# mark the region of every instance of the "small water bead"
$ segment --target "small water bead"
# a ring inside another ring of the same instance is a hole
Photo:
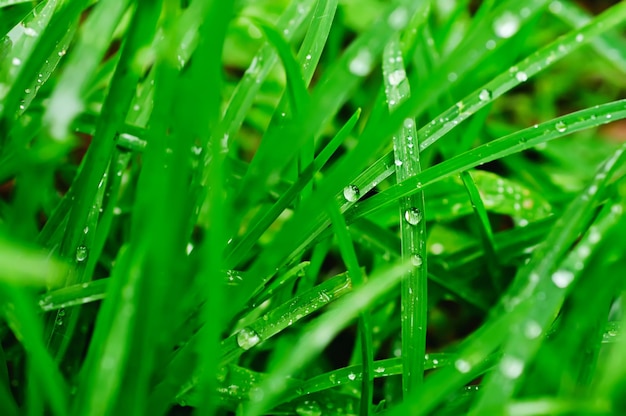
[[[20,58],[14,57],[12,60],[12,64],[16,66],[22,65],[21,64],[22,62]]]
[[[455,368],[461,373],[468,373],[471,369],[471,364],[467,361],[463,359],[459,359],[455,361]]]
[[[560,288],[566,288],[574,280],[574,276],[572,272],[567,270],[557,270],[552,276],[552,280],[555,285]]]
[[[297,415],[302,416],[320,416],[323,414],[320,405],[315,401],[311,401],[307,400],[297,406],[296,411]]]
[[[378,374],[384,373],[385,372],[385,368],[383,367],[378,367],[373,370],[373,371]]]
[[[258,344],[261,340],[261,339],[257,332],[251,328],[247,327],[239,331],[236,338],[238,346],[244,350],[248,350]]]
[[[355,202],[359,199],[360,195],[360,190],[358,186],[354,185],[347,185],[343,190],[343,194],[345,199],[349,202]]]
[[[25,27],[24,29],[24,33],[25,35],[30,37],[34,37],[38,36],[39,33],[34,29],[29,27]]]
[[[76,261],[78,262],[82,262],[86,260],[88,256],[88,249],[86,246],[82,245],[77,247],[76,252]]]
[[[348,379],[352,381],[356,380],[356,375],[355,373],[351,373],[349,374],[348,375]]]
[[[556,130],[561,133],[566,131],[567,129],[567,125],[562,121],[558,121],[555,125]]]
[[[487,101],[491,99],[492,97],[492,93],[491,91],[487,89],[484,89],[480,91],[479,95],[479,99],[482,101]]]
[[[523,373],[524,365],[523,361],[515,357],[509,356],[505,356],[502,360],[500,364],[500,369],[504,376],[510,379],[515,379],[519,378],[522,373]]]
[[[496,45],[496,42],[492,39],[491,39],[487,41],[485,45],[486,49],[491,50],[495,49]]]
[[[581,42],[584,40],[584,35],[581,33],[580,33],[576,36],[575,40],[580,43]]]
[[[527,81],[528,77],[526,73],[522,71],[518,71],[515,76],[516,78],[519,82],[523,82]]]
[[[411,225],[417,225],[422,220],[423,216],[422,212],[417,208],[413,207],[405,211],[404,216],[405,220]]]
[[[395,165],[399,167],[403,165],[403,164],[402,160],[398,159],[397,158],[394,162]]]
[[[520,25],[520,21],[518,17],[514,14],[509,11],[506,11],[500,16],[494,20],[494,25],[493,27],[495,34],[499,37],[504,39],[512,37],[516,33],[518,32]]]

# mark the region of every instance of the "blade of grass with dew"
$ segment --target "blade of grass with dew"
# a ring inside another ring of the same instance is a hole
[[[389,413],[391,416],[409,413],[418,415],[427,414],[440,403],[451,390],[473,379],[475,366],[482,362],[492,351],[512,336],[518,341],[521,335],[515,332],[518,325],[528,322],[532,312],[544,314],[548,313],[551,318],[555,318],[555,311],[550,307],[534,309],[532,308],[546,304],[545,300],[538,303],[537,293],[545,293],[545,299],[551,299],[550,304],[559,305],[565,295],[564,290],[571,281],[565,284],[561,277],[574,275],[554,273],[580,232],[587,228],[589,220],[594,214],[598,193],[602,193],[608,181],[623,159],[622,148],[600,168],[594,180],[585,191],[574,200],[553,227],[548,237],[534,253],[531,259],[517,274],[514,281],[497,307],[491,311],[491,319],[464,341],[458,349],[459,356],[454,369],[443,369],[430,377],[423,390]],[[511,345],[507,344],[501,366],[506,368],[506,374],[514,374],[513,369],[520,371],[520,365],[511,365],[511,357],[520,360],[524,353],[520,351],[510,354]],[[518,377],[505,378],[502,386],[490,385],[490,389],[497,389],[494,393],[502,393],[500,387],[505,388]],[[546,317],[540,320],[534,320],[540,327],[540,333],[545,333]],[[525,348],[531,343],[538,343],[539,337],[524,338]],[[595,197],[589,198],[588,190],[593,190]],[[524,361],[520,363],[523,371]]]
[[[517,64],[433,119],[433,121],[420,129],[418,135],[421,151],[425,150],[471,115],[490,103],[497,98],[572,52],[592,39],[603,34],[622,22],[626,15],[626,6],[619,4],[595,18],[587,25],[571,32],[548,45]],[[411,97],[397,108],[395,112],[381,119],[376,126],[368,126],[362,135],[361,141],[371,140],[375,136],[391,136],[403,123],[406,118],[410,116],[420,114],[426,106],[423,95],[419,100],[415,97]],[[379,165],[373,165],[368,169],[380,169]]]
[[[223,261],[224,249],[227,243],[227,230],[223,221],[228,218],[227,212],[231,207],[228,200],[224,201],[226,179],[224,171],[226,153],[215,136],[210,141],[210,135],[218,128],[223,84],[221,62],[226,34],[234,12],[234,5],[230,2],[209,1],[200,4],[206,9],[201,12],[199,42],[188,76],[185,80],[185,91],[179,98],[181,106],[187,103],[195,101],[194,105],[188,105],[181,115],[180,125],[188,128],[184,134],[199,138],[204,148],[211,156],[209,188],[205,197],[210,206],[209,213],[211,228],[202,247],[203,259],[199,275],[215,282],[213,285],[207,284],[203,314],[207,327],[203,333],[200,348],[194,352],[198,354],[198,361],[206,376],[199,379],[198,388],[205,399],[201,401],[198,411],[207,414],[215,413],[217,404],[212,393],[216,387],[217,381],[214,376],[219,366],[220,337],[223,332],[224,322],[220,317],[220,312],[224,305],[222,280],[216,278],[224,266]],[[198,102],[195,98],[198,85],[206,85],[207,73],[210,80],[208,86],[213,93]],[[193,172],[200,184],[203,172],[202,163]],[[199,197],[193,212],[199,212],[203,198]],[[187,225],[189,236],[192,232],[195,221],[190,221]],[[200,186],[196,186],[200,194]]]
[[[239,197],[243,206],[250,206],[256,203],[267,191],[279,176],[287,162],[292,160],[302,146],[311,137],[315,137],[346,100],[350,94],[371,71],[377,57],[390,37],[397,31],[405,27],[410,17],[424,7],[421,3],[398,0],[387,8],[384,14],[365,32],[360,35],[349,47],[338,62],[334,63],[317,85],[311,95],[311,105],[308,113],[287,121],[281,128],[267,132],[263,140],[269,143],[279,142],[282,137],[293,137],[292,146],[275,148],[274,151],[255,156],[246,175],[243,180]],[[324,203],[316,204],[316,211],[323,209],[328,202],[328,196]],[[388,17],[400,10],[401,19],[395,20]]]
[[[489,270],[494,286],[497,290],[502,288],[499,263],[495,248],[495,243],[491,226],[486,209],[477,187],[471,175],[467,170],[460,174],[467,191],[469,198],[471,202],[478,225],[488,270]],[[518,204],[520,208],[522,206]]]
[[[396,264],[375,274],[367,283],[357,290],[346,296],[315,321],[308,326],[294,347],[291,354],[284,357],[273,371],[268,379],[259,387],[264,394],[258,402],[252,402],[247,410],[246,415],[260,415],[266,408],[270,408],[287,386],[285,384],[285,379],[299,369],[313,357],[326,347],[336,334],[344,328],[363,310],[369,307],[382,295],[392,289],[406,272],[409,266],[404,264]]]
[[[82,264],[87,258],[93,271],[97,257],[89,256],[90,246],[84,244],[87,236],[91,241],[94,236],[85,235],[84,229],[96,231],[98,212],[92,212],[97,194],[103,191],[102,185],[115,145],[114,139],[117,126],[123,124],[139,75],[133,65],[134,55],[149,42],[158,18],[159,6],[140,6],[135,10],[131,23],[133,28],[125,44],[100,116],[97,123],[95,135],[82,163],[82,167],[72,186],[73,199],[69,212],[57,211],[59,215],[68,215],[67,230],[61,242],[60,252],[62,256],[75,259],[77,267],[76,273],[70,274],[65,285],[71,285],[91,278],[83,273]],[[50,339],[60,341],[50,345],[54,354],[62,354],[71,336],[73,327],[68,325],[60,327],[53,324],[47,326],[46,331]],[[84,43],[73,53],[79,54],[86,49],[95,54],[90,58],[97,63],[108,44],[94,40],[95,33],[82,38]],[[94,29],[103,25],[113,30],[117,22],[109,20],[112,16],[107,14],[103,22],[99,22]],[[68,94],[82,94],[79,88]],[[100,15],[96,13],[90,17],[98,20]],[[71,77],[64,83],[72,83]],[[96,42],[98,46],[94,46],[91,42]],[[77,319],[69,316],[65,319]],[[88,78],[80,82],[86,83]],[[60,84],[60,89],[66,84]]]
[[[575,265],[582,262],[583,268],[587,258],[581,259],[577,251],[583,247],[590,250],[599,242],[592,242],[598,236],[588,232],[578,245],[578,249],[570,253],[567,259],[561,264],[562,258],[582,231],[586,229],[590,220],[594,214],[596,204],[600,202],[608,181],[626,160],[626,146],[623,146],[602,165],[593,181],[568,208],[561,219],[555,226],[542,249],[535,252],[529,264],[519,272],[512,287],[520,293],[544,293],[546,298],[530,310],[526,317],[526,323],[537,323],[543,328],[555,317],[572,284],[576,279],[580,272]],[[536,353],[541,339],[534,337],[529,337],[521,331],[510,329],[503,349],[504,357],[500,366],[500,371],[492,374],[487,379],[479,401],[471,411],[475,414],[501,408],[506,400],[513,395],[519,384],[523,369]],[[533,301],[523,298],[505,297],[503,302],[513,305],[521,301]],[[524,276],[531,283],[521,283]],[[612,213],[618,218],[621,213]],[[522,284],[527,286],[521,291]],[[551,248],[546,245],[553,242]],[[606,208],[611,211],[612,206]],[[551,280],[546,279],[551,275]]]
[[[357,146],[331,175],[321,183],[316,194],[318,199],[327,192],[332,192],[337,183],[346,183],[345,178],[354,177],[358,167],[363,163],[359,160],[366,160],[365,154],[371,153],[371,147],[365,148],[371,140],[382,140],[382,137],[387,137],[400,127],[406,118],[415,113],[414,108],[423,108],[424,102],[412,96],[392,114],[380,122],[377,128],[366,128]],[[518,64],[516,69],[529,76],[533,75],[572,51],[586,41],[617,25],[626,14],[626,8],[621,4],[599,16],[583,29],[574,31]],[[273,262],[287,262],[294,253],[299,251],[308,244],[308,239],[328,226],[328,221],[318,208],[314,214],[312,209],[299,213],[289,222],[281,233],[281,248],[275,246],[272,251]],[[451,129],[467,116],[506,91],[520,84],[524,78],[513,75],[508,71],[487,85],[493,89],[484,88],[472,95],[472,107],[467,100],[462,100],[464,111],[457,117],[446,116],[436,119],[435,124],[438,128],[436,133],[430,128],[433,139],[429,141],[424,129],[418,132],[418,137],[422,138],[420,147],[422,151],[441,136],[444,128]],[[391,169],[385,173],[385,161],[394,159],[389,155],[380,159],[371,169],[382,173],[373,180],[377,183],[393,173],[393,164],[388,165]],[[305,230],[294,224],[303,225],[297,220],[299,216],[316,219],[305,222],[309,229]],[[260,265],[254,266],[267,271],[256,273],[261,276],[276,268]],[[459,112],[456,106],[448,111],[452,114]],[[579,41],[575,38],[582,33],[584,38]],[[302,236],[303,240],[291,241]],[[367,176],[367,170],[362,175]],[[270,263],[269,259],[262,261]],[[346,218],[350,223],[350,216]]]
[[[399,200],[399,210],[401,237],[401,256],[404,261],[410,260],[414,267],[401,282],[401,310],[403,371],[402,378],[403,392],[405,396],[420,388],[423,380],[424,366],[422,357],[425,355],[427,318],[427,270],[426,235],[424,216],[424,193],[420,192]],[[386,97],[391,112],[411,95],[410,87],[407,79],[398,36],[389,41],[384,50],[382,65]],[[414,119],[407,118],[402,128],[394,135],[393,140],[396,180],[400,182],[414,176],[421,171],[419,152]]]
[[[393,203],[399,198],[412,194],[446,177],[480,165],[521,151],[556,138],[562,137],[578,131],[626,118],[626,100],[619,100],[580,111],[522,130],[485,144],[425,170],[416,176],[397,184],[365,201],[349,213],[348,222],[355,218],[366,215],[376,210]]]
[[[358,323],[359,338],[361,354],[362,374],[360,412],[360,416],[366,416],[370,414],[373,400],[373,354],[371,324],[368,310],[362,310],[359,316]],[[356,289],[362,287],[364,283],[364,279],[350,235],[347,230],[347,226],[337,206],[333,204],[329,205],[330,216],[335,234],[337,238],[341,256],[351,278],[353,287]]]
[[[42,311],[46,312],[56,310],[77,306],[104,299],[108,290],[109,278],[105,278],[81,284],[66,287],[48,292],[39,298],[38,304]]]
[[[220,362],[220,368],[235,360],[243,353],[290,327],[302,319],[325,306],[329,303],[351,291],[351,282],[346,274],[341,274],[315,287],[293,299],[269,311],[226,339],[221,343]],[[189,340],[173,358],[169,364],[167,370],[168,378],[157,385],[151,399],[152,403],[150,408],[154,408],[154,404],[165,398],[183,397],[188,395],[192,389],[196,388],[201,373],[195,375],[189,380],[189,374],[199,372],[191,364],[194,351],[200,346],[199,342],[203,337],[196,334]],[[199,334],[206,329],[202,328]]]

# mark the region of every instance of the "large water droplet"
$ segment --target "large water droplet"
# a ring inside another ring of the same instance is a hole
[[[463,359],[459,359],[455,361],[455,367],[459,372],[464,373],[468,373],[471,369],[471,364],[467,361]]]
[[[556,130],[559,132],[565,132],[567,129],[567,125],[562,121],[558,121],[555,125]]]
[[[344,196],[347,201],[351,202],[355,202],[359,199],[360,195],[360,189],[355,185],[349,185],[344,188],[343,193]]]
[[[404,69],[399,69],[389,74],[388,79],[389,84],[392,86],[396,86],[400,84],[405,78],[406,80],[406,73]]]
[[[516,79],[520,82],[524,82],[527,81],[528,77],[526,73],[522,71],[520,71],[515,74]]]
[[[417,208],[413,207],[405,211],[405,212],[404,216],[406,221],[411,225],[417,225],[422,220],[423,216],[422,212]]]
[[[296,407],[296,413],[300,416],[322,416],[322,410],[319,405],[316,401],[311,401],[307,400]]]
[[[421,267],[423,264],[423,258],[418,254],[413,254],[411,257],[411,263],[416,267]]]
[[[482,101],[487,101],[491,99],[492,97],[492,93],[491,91],[487,89],[484,89],[480,91],[479,95],[479,99]]]
[[[77,247],[76,252],[76,261],[78,262],[82,262],[86,260],[88,256],[88,249],[86,246],[82,245]]]
[[[240,330],[237,334],[237,338],[236,336],[237,343],[243,350],[248,350],[258,344],[261,340],[261,339],[257,332],[251,328],[247,327]]]
[[[516,379],[523,373],[524,365],[523,361],[515,357],[509,356],[505,356],[502,360],[500,364],[500,369],[504,376],[511,379]]]
[[[520,25],[520,21],[518,17],[514,14],[508,11],[506,11],[500,16],[494,20],[493,28],[496,35],[501,38],[509,38],[513,36],[519,29]]]
[[[552,276],[552,280],[555,285],[560,288],[566,288],[574,280],[574,276],[572,272],[567,270],[557,270]]]

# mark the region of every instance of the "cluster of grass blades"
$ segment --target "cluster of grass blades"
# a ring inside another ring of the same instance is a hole
[[[309,0],[278,1],[156,0],[0,0],[0,415],[300,415],[609,415],[626,413],[626,337],[621,328],[626,315],[626,145],[626,80],[626,2],[551,1]]]

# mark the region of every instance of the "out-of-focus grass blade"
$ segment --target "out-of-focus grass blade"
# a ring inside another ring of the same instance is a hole
[[[373,302],[396,285],[407,270],[409,265],[401,264],[381,271],[358,290],[346,296],[331,309],[315,321],[305,330],[289,355],[284,357],[265,382],[259,386],[264,394],[259,400],[251,403],[251,407],[247,410],[246,415],[259,415],[266,409],[271,407],[274,402],[286,387],[285,382],[286,378],[294,373],[304,365],[315,355],[328,345],[335,335],[347,325],[363,310],[372,305]]]
[[[591,41],[591,46],[597,53],[606,58],[606,60],[624,73],[626,73],[626,45],[624,39],[613,33],[609,33],[600,36]],[[582,27],[593,19],[579,4],[563,1],[558,3],[558,6],[550,7],[549,10],[554,16],[573,27]]]
[[[51,137],[62,142],[67,139],[71,122],[83,110],[86,90],[89,82],[108,47],[114,31],[118,24],[129,3],[127,0],[106,0],[96,4],[94,9],[81,29],[79,42],[75,45],[66,65],[66,69],[61,76],[56,87],[53,92],[44,117],[44,121]]]
[[[369,415],[372,404],[373,396],[373,370],[372,366],[373,358],[372,337],[370,315],[366,309],[360,313],[358,325],[361,356],[362,371],[361,390],[360,415],[365,416]],[[340,251],[343,261],[351,277],[354,288],[358,290],[364,283],[364,279],[353,244],[344,219],[337,206],[332,204],[329,206],[330,216],[333,225],[333,229],[337,238]]]
[[[356,209],[352,210],[350,218],[360,217],[390,204],[401,197],[415,193],[443,178],[477,166],[521,151],[556,138],[562,137],[571,133],[626,118],[626,100],[619,100],[580,111],[516,132],[510,135],[485,144],[425,170],[421,173],[378,194],[360,204]]]

